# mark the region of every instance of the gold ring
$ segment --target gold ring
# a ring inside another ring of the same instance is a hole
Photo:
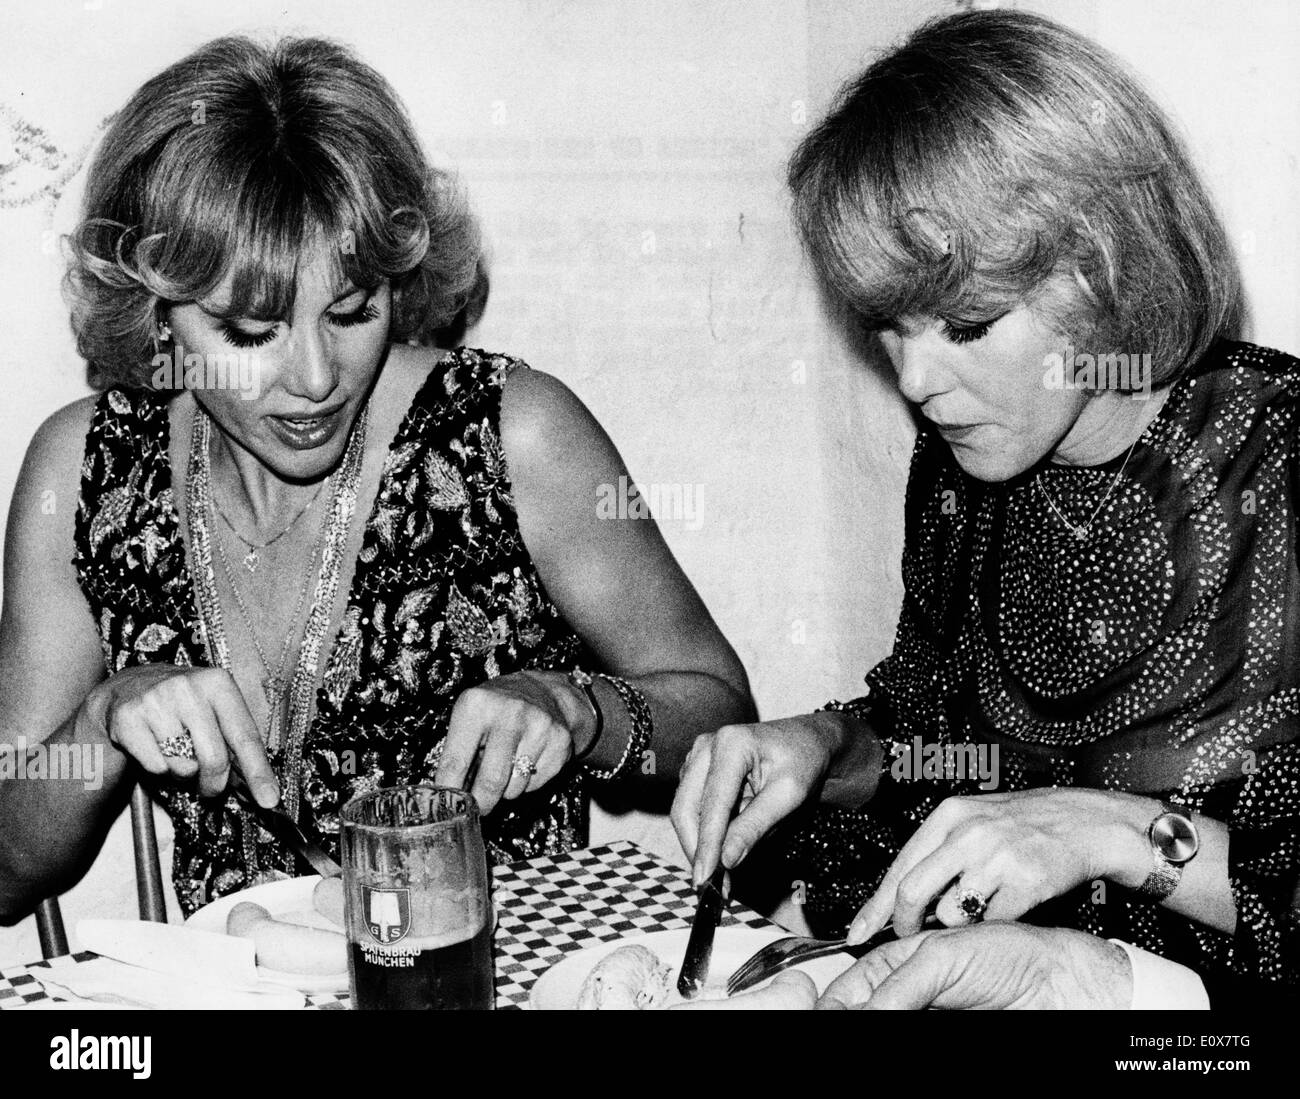
[[[159,748],[162,755],[169,758],[196,759],[196,754],[191,734],[186,730],[181,734],[170,736],[159,742]]]

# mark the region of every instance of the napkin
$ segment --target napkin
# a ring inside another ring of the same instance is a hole
[[[304,998],[299,992],[259,979],[252,941],[180,925],[128,920],[86,919],[77,923],[77,935],[83,947],[103,956],[62,970],[41,982],[53,984],[80,998],[113,1002],[125,1000],[140,1006],[187,1008],[293,1008],[303,1006]]]
[[[41,974],[38,979],[48,992],[76,999],[143,1008],[241,1010],[269,1009],[276,1010],[296,1009],[304,1006],[305,1000],[302,994],[281,986],[267,985],[265,991],[251,991],[198,983],[190,979],[152,971],[103,957],[52,968],[48,976]]]
[[[259,979],[256,970],[254,945],[251,940],[174,924],[134,920],[84,919],[77,923],[77,934],[83,949],[139,967],[200,982],[245,988],[257,985]]]

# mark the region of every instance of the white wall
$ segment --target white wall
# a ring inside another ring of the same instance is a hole
[[[396,85],[438,159],[459,166],[488,231],[495,255],[493,301],[473,342],[520,356],[565,380],[590,404],[642,482],[703,485],[703,522],[666,518],[665,535],[747,665],[763,714],[776,717],[854,693],[864,671],[889,650],[898,605],[901,496],[912,431],[894,394],[846,348],[824,319],[785,217],[783,161],[841,81],[921,19],[956,5],[902,0],[649,0],[400,0],[285,0],[277,4],[76,0],[0,11],[0,104],[47,131],[59,157],[73,157],[143,78],[217,33],[265,28],[331,35],[352,44]],[[1295,307],[1300,135],[1300,15],[1284,0],[1239,7],[1196,0],[1068,0],[1018,5],[1053,14],[1127,56],[1186,126],[1238,242],[1256,315],[1256,339],[1295,352],[1300,346]],[[0,443],[0,501],[7,501],[27,439],[48,412],[85,391],[58,292],[59,264],[49,241],[74,217],[75,185],[57,206],[25,201],[59,166],[33,169],[4,147],[13,119],[0,113],[0,381],[7,386]],[[668,852],[671,838],[636,821],[603,827],[629,831]]]

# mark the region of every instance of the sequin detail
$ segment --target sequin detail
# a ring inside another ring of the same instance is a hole
[[[989,485],[965,476],[938,434],[923,430],[915,445],[907,493],[903,607],[892,655],[868,673],[873,723],[897,753],[914,741],[999,746],[999,791],[1058,785],[1132,791],[1171,798],[1230,825],[1230,882],[1240,917],[1235,937],[1216,932],[1109,885],[1102,904],[1089,886],[1035,910],[1032,919],[1125,939],[1206,972],[1229,972],[1300,985],[1300,917],[1296,910],[1300,800],[1300,588],[1295,511],[1300,473],[1297,434],[1300,361],[1273,350],[1225,342],[1179,379],[1083,541],[1076,538],[1026,477]],[[982,792],[971,780],[898,781],[889,776],[865,812],[821,810],[774,853],[784,879],[806,882],[809,917],[824,934],[841,930],[872,890],[901,846],[944,796]],[[1052,498],[1072,524],[1087,521],[1115,477],[1118,460],[1090,468],[1048,467],[1041,472]]]
[[[432,779],[452,704],[466,686],[524,668],[558,668],[593,662],[544,590],[519,533],[497,429],[501,386],[519,360],[461,348],[437,366],[417,394],[390,448],[360,552],[344,619],[326,664],[304,750],[300,795],[303,815],[313,820],[336,855],[339,810],[350,797],[381,787]],[[166,402],[154,394],[110,389],[96,404],[83,465],[73,564],[99,627],[108,670],[161,662],[200,666],[207,663],[172,492]],[[174,786],[158,785],[154,792],[176,824],[174,880],[184,910],[247,885],[239,817],[232,801],[203,802]],[[484,822],[485,839],[495,861],[511,861],[575,848],[587,842],[587,809],[579,775],[566,786],[520,799]],[[255,839],[261,864],[290,872],[293,857],[263,832]]]

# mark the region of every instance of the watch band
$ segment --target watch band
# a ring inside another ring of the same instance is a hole
[[[1158,902],[1164,900],[1174,892],[1181,880],[1183,870],[1182,866],[1168,861],[1153,847],[1153,865],[1147,876],[1136,891],[1137,895]]]
[[[1188,811],[1162,799],[1161,810],[1148,825],[1146,834],[1152,855],[1152,866],[1147,876],[1135,891],[1137,895],[1157,902],[1165,900],[1175,891],[1181,881],[1184,866],[1194,858],[1199,849],[1199,841]],[[1175,860],[1168,857],[1162,849],[1155,834],[1157,826],[1168,816],[1173,816],[1185,821],[1192,837],[1192,851],[1184,858]]]

